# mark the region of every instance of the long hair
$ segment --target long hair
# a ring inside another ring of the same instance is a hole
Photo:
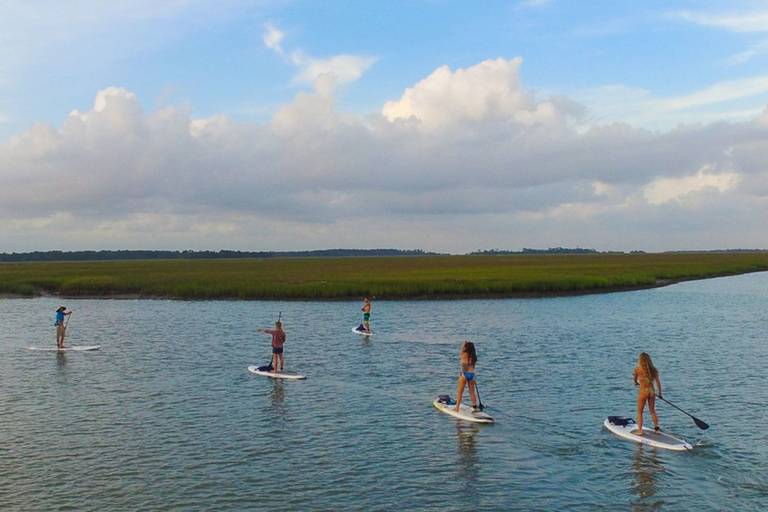
[[[472,366],[476,366],[475,365],[477,361],[477,357],[475,347],[473,343],[468,341],[464,343],[463,351],[467,353]]]
[[[658,377],[658,371],[653,364],[651,358],[648,354],[644,352],[640,354],[639,360],[639,364],[644,373],[647,378],[652,380]]]

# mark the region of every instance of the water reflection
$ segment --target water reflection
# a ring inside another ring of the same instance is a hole
[[[62,351],[60,350],[56,352],[57,357],[56,359],[57,365],[57,367],[61,370],[65,369],[66,363],[68,362],[67,355],[66,351]]]
[[[661,509],[664,504],[664,500],[660,499],[653,501],[651,500],[658,492],[657,476],[663,469],[662,463],[658,457],[657,450],[653,448],[649,448],[643,445],[638,445],[634,456],[633,467],[635,474],[635,479],[630,488],[631,492],[636,495],[637,499],[632,502],[633,510],[640,511]]]
[[[284,404],[285,393],[284,384],[282,379],[273,379],[273,387],[270,394],[271,401],[272,407],[276,409],[276,411],[281,413],[284,411],[283,402]]]
[[[476,436],[479,431],[478,425],[456,422],[458,450],[458,476],[466,496],[478,496],[475,488],[479,477],[479,469],[478,465],[479,459],[477,451],[477,443]]]

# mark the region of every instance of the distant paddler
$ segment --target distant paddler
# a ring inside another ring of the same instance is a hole
[[[278,320],[275,324],[275,329],[265,329],[259,328],[258,331],[272,335],[271,347],[272,345],[272,359],[270,363],[273,372],[278,372],[278,360],[279,362],[279,370],[283,371],[284,367],[283,350],[284,343],[286,342],[286,334],[282,329],[282,323]]]
[[[56,318],[55,322],[57,347],[60,349],[64,348],[64,340],[66,335],[66,331],[68,320],[67,318],[65,323],[65,317],[69,316],[74,312],[70,311],[67,312],[65,306],[60,306],[56,311]]]
[[[371,308],[371,304],[369,298],[365,297],[364,300],[364,305],[362,309],[363,313],[363,324],[366,333],[371,333],[370,325],[369,324]]]

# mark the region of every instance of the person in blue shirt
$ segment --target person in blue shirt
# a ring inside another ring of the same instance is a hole
[[[55,323],[57,339],[57,346],[59,349],[64,348],[64,340],[66,333],[65,315],[66,316],[72,315],[72,311],[66,312],[66,309],[63,305],[56,310],[56,319]]]

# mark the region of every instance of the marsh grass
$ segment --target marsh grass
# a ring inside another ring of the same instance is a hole
[[[80,262],[0,263],[0,293],[29,296],[45,293],[67,296],[133,296],[190,299],[287,299],[332,300],[370,295],[382,299],[533,296],[602,292],[646,288],[677,281],[768,270],[768,252],[548,255],[436,256],[256,259],[218,260],[161,260]]]

